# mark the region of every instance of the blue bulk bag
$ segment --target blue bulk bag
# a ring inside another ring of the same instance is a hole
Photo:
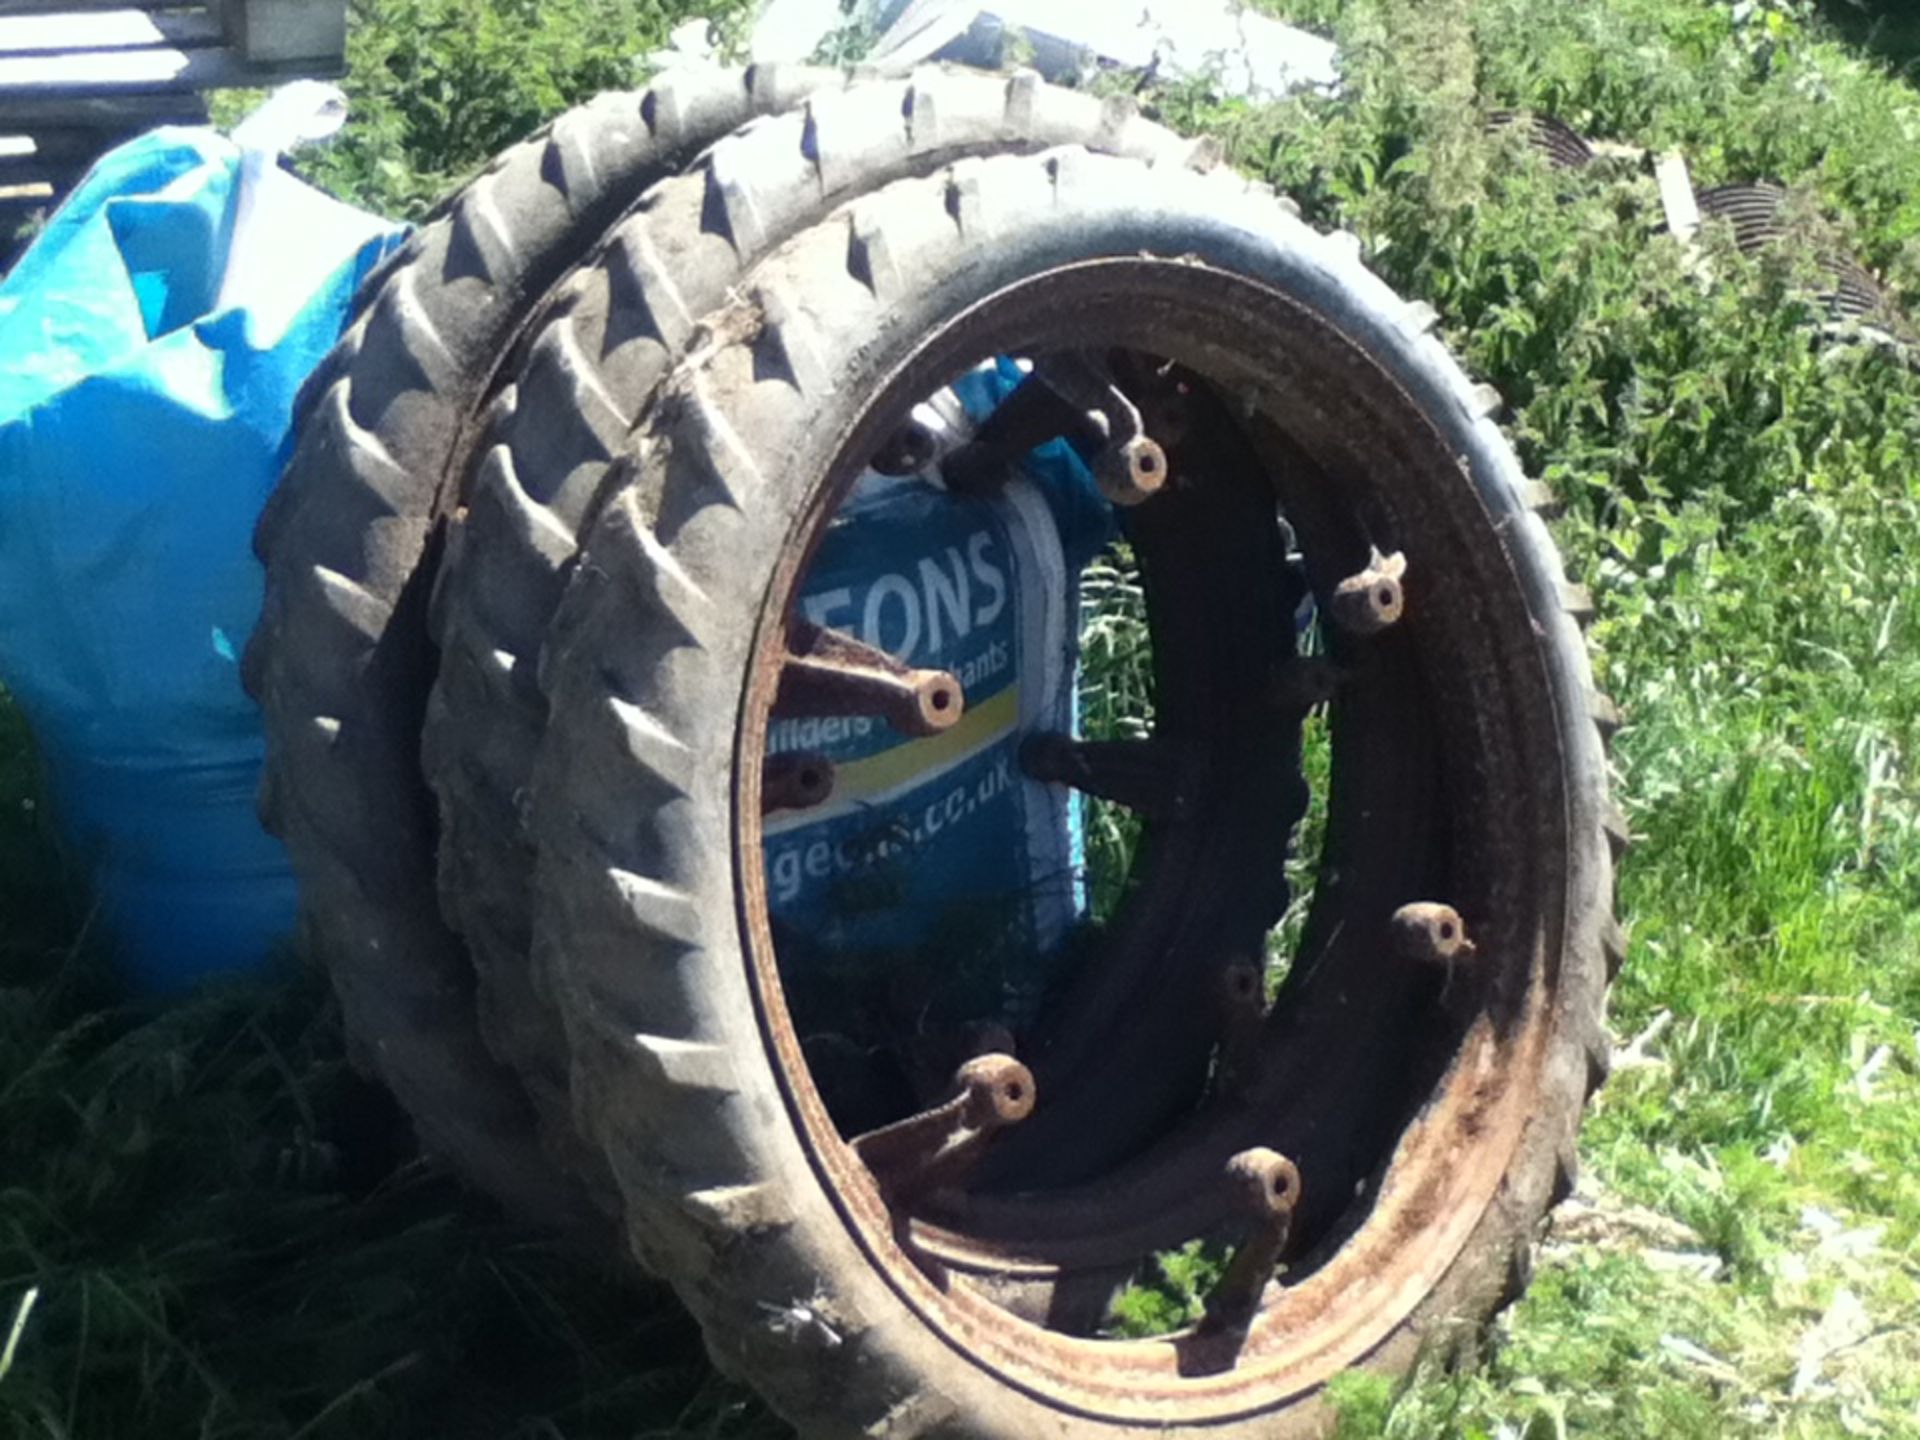
[[[165,128],[133,140],[102,158],[0,285],[0,679],[22,708],[41,746],[64,833],[91,869],[98,908],[129,976],[144,989],[174,989],[206,974],[255,966],[292,927],[296,887],[284,852],[258,827],[253,804],[263,745],[257,712],[239,684],[238,659],[261,606],[262,574],[250,551],[250,531],[288,453],[291,405],[302,382],[337,339],[359,280],[399,238],[396,227],[326,197],[276,167],[276,147],[240,146],[209,129]]]
[[[1079,625],[1075,598],[1079,573],[1116,534],[1114,515],[1086,465],[1063,439],[1031,451],[992,498],[954,496],[930,476],[863,475],[824,533],[801,585],[799,609],[813,623],[845,633],[912,666],[946,669],[963,687],[966,711],[954,727],[929,737],[904,737],[873,717],[793,717],[771,722],[768,754],[821,754],[836,769],[832,795],[818,807],[772,815],[764,824],[768,905],[787,974],[787,1001],[803,1038],[827,1031],[872,1042],[914,1023],[958,1024],[990,1017],[1029,1023],[1064,959],[1063,942],[1085,907],[1081,805],[1076,794],[1026,778],[1019,765],[1020,741],[1030,733],[1075,731]],[[950,389],[971,422],[980,423],[1026,376],[1014,361],[1000,357],[961,376]],[[858,1014],[876,987],[889,993],[900,1014],[877,1018]]]

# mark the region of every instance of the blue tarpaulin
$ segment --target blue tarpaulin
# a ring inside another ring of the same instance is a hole
[[[287,455],[291,406],[301,383],[337,339],[359,280],[397,239],[396,227],[324,196],[274,166],[271,154],[240,147],[208,129],[159,129],[104,156],[0,286],[0,679],[26,713],[43,753],[65,834],[91,870],[101,914],[132,977],[151,988],[172,988],[207,973],[255,965],[292,926],[295,884],[283,852],[256,824],[254,798],[262,752],[259,716],[240,686],[237,661],[260,608],[262,578],[248,536]]]

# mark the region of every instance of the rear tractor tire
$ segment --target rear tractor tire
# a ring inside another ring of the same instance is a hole
[[[1430,334],[1431,318],[1368,273],[1349,237],[1319,235],[1272,195],[1239,180],[1071,148],[978,157],[859,193],[762,257],[704,320],[576,522],[586,527],[539,658],[545,724],[530,782],[534,961],[563,1023],[574,1112],[606,1157],[639,1258],[670,1280],[705,1328],[712,1353],[809,1434],[972,1437],[1301,1436],[1327,1432],[1326,1383],[1351,1368],[1404,1372],[1424,1345],[1487,1318],[1525,1285],[1536,1226],[1571,1184],[1576,1127],[1605,1057],[1604,997],[1618,953],[1605,762],[1579,610],[1526,480],[1476,388]],[[960,1069],[953,1097],[865,1134],[845,1133],[792,1019],[790,971],[770,920],[764,823],[768,731],[787,675],[814,653],[794,602],[816,541],[857,478],[937,389],[987,358],[1097,356],[1152,426],[1178,401],[1161,484],[1125,521],[1145,579],[1159,693],[1156,739],[1203,760],[1187,803],[1148,820],[1127,898],[1057,1002]],[[1312,711],[1331,731],[1325,844],[1298,947],[1272,970],[1261,947],[1285,902],[1280,873],[1295,818],[1303,718]],[[1203,1315],[1164,1334],[1118,1339],[1102,1327],[1105,1297],[1193,1239],[1230,1254]],[[1304,585],[1325,656],[1298,653],[1293,596]],[[1214,1002],[1237,979],[1238,1021]]]

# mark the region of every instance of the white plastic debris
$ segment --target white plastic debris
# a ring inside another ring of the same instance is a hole
[[[1879,1076],[1892,1058],[1891,1046],[1883,1044],[1876,1048],[1865,1062],[1859,1066],[1853,1078],[1853,1085],[1860,1100],[1864,1103],[1871,1103],[1875,1098],[1875,1085]]]
[[[280,157],[302,146],[327,141],[339,132],[348,117],[348,99],[339,85],[303,78],[277,87],[231,130],[230,137],[241,152],[233,203],[233,239],[215,305],[217,311],[251,304],[257,311],[263,335],[277,335],[293,319],[293,311],[308,298],[304,293],[280,285],[259,273],[258,252],[252,242],[263,207],[298,207],[319,196],[277,166]]]
[[[642,66],[648,74],[691,68],[719,66],[720,61],[715,52],[713,28],[709,19],[698,18],[681,23],[669,32],[667,46],[646,56]]]
[[[1705,1282],[1717,1279],[1725,1269],[1725,1261],[1720,1255],[1708,1252],[1648,1249],[1641,1252],[1640,1258],[1647,1268],[1657,1274],[1671,1275]]]
[[[243,149],[261,151],[277,157],[303,145],[330,139],[343,127],[349,110],[345,92],[336,84],[303,78],[277,87],[230,131],[232,140]]]
[[[1116,68],[1173,79],[1206,77],[1228,94],[1270,100],[1304,88],[1338,89],[1338,50],[1331,41],[1245,9],[1229,0],[1143,0],[1119,6],[1092,0],[879,0],[870,12],[883,32],[867,62],[885,71],[902,71],[934,58],[996,69],[1017,60],[1053,80],[1076,79],[1098,68]],[[837,0],[768,0],[749,44],[755,60],[804,59],[849,16]]]
[[[1666,1333],[1660,1337],[1659,1350],[1691,1367],[1705,1371],[1720,1378],[1738,1382],[1741,1378],[1738,1369],[1730,1362],[1686,1337]]]
[[[755,63],[806,62],[831,32],[842,25],[847,17],[840,0],[766,0],[753,28],[749,42],[749,53]]]
[[[1841,1286],[1835,1293],[1829,1306],[1817,1322],[1803,1333],[1796,1349],[1796,1366],[1789,1393],[1794,1400],[1802,1399],[1821,1385],[1823,1368],[1829,1359],[1870,1337],[1875,1326],[1864,1305],[1851,1290]]]

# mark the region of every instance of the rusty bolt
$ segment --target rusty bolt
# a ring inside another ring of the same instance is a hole
[[[835,779],[834,766],[824,755],[811,752],[793,752],[767,756],[762,775],[762,814],[768,814],[784,810],[810,809],[823,803],[831,796]]]
[[[1225,1179],[1236,1210],[1250,1223],[1247,1236],[1233,1256],[1209,1299],[1201,1330],[1245,1329],[1258,1309],[1261,1296],[1272,1279],[1290,1233],[1292,1216],[1300,1198],[1301,1180],[1297,1167],[1286,1156],[1262,1146],[1236,1153],[1227,1163]]]
[[[883,475],[902,476],[915,474],[926,468],[937,457],[939,448],[938,440],[930,426],[920,417],[912,416],[890,435],[870,462],[873,469]]]
[[[943,670],[910,668],[886,653],[841,632],[798,620],[790,623],[785,657],[772,711],[778,716],[879,715],[904,736],[935,735],[957,723],[965,709],[964,691],[955,675]]]
[[[1248,1009],[1260,1009],[1263,1004],[1263,967],[1253,960],[1235,960],[1227,965],[1222,973],[1223,1002],[1230,1013],[1239,1013]]]
[[[1164,450],[1156,441],[1144,435],[1137,435],[1123,443],[1103,452],[1096,462],[1096,480],[1104,496],[1113,504],[1125,507],[1141,504],[1159,491],[1167,479],[1167,460]]]
[[[960,1067],[958,1076],[965,1100],[964,1121],[971,1128],[978,1130],[997,1129],[1024,1119],[1032,1112],[1035,1102],[1035,1087],[1032,1075],[1026,1066],[1008,1054],[986,1054],[968,1061]]]
[[[1476,947],[1468,936],[1462,918],[1452,906],[1436,902],[1414,902],[1402,906],[1394,914],[1390,922],[1396,948],[1407,958],[1426,963],[1447,964],[1473,956]]]
[[[1227,1166],[1228,1180],[1243,1214],[1251,1220],[1266,1221],[1290,1216],[1297,1204],[1300,1187],[1299,1170],[1289,1158],[1269,1148],[1257,1147],[1233,1155]]]
[[[955,1095],[940,1105],[854,1138],[850,1143],[891,1203],[904,1203],[934,1190],[961,1183],[979,1160],[993,1134],[1028,1117],[1035,1106],[1036,1090],[1031,1071],[1009,1054],[987,1054],[965,1062],[955,1074]]]
[[[1399,552],[1383,556],[1376,549],[1367,568],[1339,582],[1331,598],[1330,610],[1333,621],[1345,632],[1359,636],[1373,635],[1400,620],[1404,605],[1402,582],[1406,566],[1404,555]]]
[[[1263,967],[1254,961],[1242,959],[1229,963],[1221,973],[1219,999],[1221,1026],[1215,1083],[1216,1091],[1228,1095],[1243,1091],[1254,1073],[1262,1029],[1266,1016],[1265,976]]]

